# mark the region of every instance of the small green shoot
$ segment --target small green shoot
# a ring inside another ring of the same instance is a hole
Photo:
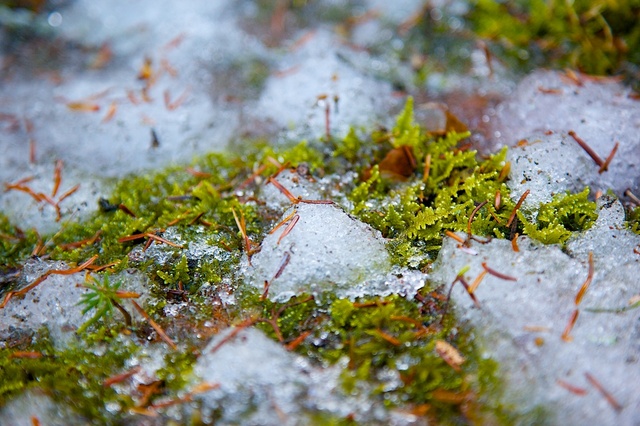
[[[111,282],[109,274],[104,274],[103,278],[101,283],[92,276],[88,274],[83,287],[90,289],[91,291],[82,295],[79,304],[84,305],[83,315],[90,311],[95,310],[95,314],[77,330],[77,334],[81,334],[103,317],[110,315],[114,306],[122,313],[128,326],[131,324],[131,318],[128,312],[122,306],[122,299],[133,298],[141,296],[137,293],[124,291],[120,290],[121,281]]]

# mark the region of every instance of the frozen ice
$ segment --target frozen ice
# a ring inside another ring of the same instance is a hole
[[[80,416],[74,413],[67,407],[54,402],[52,398],[38,389],[27,391],[20,395],[10,400],[4,407],[0,408],[0,424],[4,425],[19,426],[32,426],[35,424],[34,417],[41,425],[54,426],[67,426],[71,424],[85,424],[88,422]]]
[[[630,231],[625,222],[625,211],[620,201],[613,197],[606,195],[597,199],[598,217],[592,227],[583,233],[573,236],[567,243],[567,251],[572,257],[581,258],[586,258],[589,252],[593,252],[596,259],[600,259],[598,270],[604,269],[611,270],[628,267],[640,267],[640,255],[636,252],[640,250],[640,236]],[[602,259],[609,259],[604,261]]]
[[[195,400],[199,402],[205,419],[214,412],[221,415],[220,424],[290,425],[312,423],[310,415],[319,411],[341,418],[353,415],[356,421],[364,421],[368,424],[384,424],[389,412],[379,404],[375,404],[362,396],[345,395],[340,380],[341,365],[333,367],[321,367],[313,365],[303,357],[287,351],[283,346],[270,339],[257,329],[251,328],[241,330],[232,328],[214,337],[203,350],[194,369],[194,373],[201,381],[212,384],[218,384],[220,388],[196,396]],[[406,421],[398,424],[410,424]]]
[[[567,191],[574,193],[582,191],[586,186],[590,186],[593,192],[597,189],[608,189],[607,182],[603,176],[598,174],[598,168],[590,157],[569,135],[555,133],[548,135],[541,134],[527,139],[527,144],[511,148],[508,152],[507,159],[511,164],[509,179],[507,183],[511,191],[511,196],[515,201],[527,190],[531,190],[523,204],[524,210],[535,209],[542,203],[549,203],[555,194],[563,194]]]
[[[84,271],[70,275],[49,275],[44,281],[21,297],[13,297],[0,312],[0,347],[6,347],[13,342],[22,338],[29,338],[41,328],[46,327],[54,344],[58,347],[63,347],[77,337],[74,332],[90,318],[93,312],[82,314],[83,306],[78,304],[82,295],[88,293],[88,289],[76,286],[85,282]],[[119,280],[125,284],[120,289],[139,293],[143,296],[140,300],[145,300],[148,295],[146,289],[146,277],[140,272],[136,270],[127,270],[109,277],[112,282]],[[46,272],[53,269],[70,269],[64,262],[55,262],[36,260],[31,260],[24,265],[22,274],[25,285],[29,284]]]
[[[592,309],[616,309],[626,307],[631,297],[640,293],[640,261],[631,257],[633,251],[624,254],[621,263],[620,250],[632,250],[625,238],[617,245],[618,238],[604,231],[613,223],[603,218],[603,223],[572,241],[575,257],[571,257],[554,245],[544,246],[525,237],[518,237],[519,252],[514,252],[510,241],[495,239],[486,244],[470,243],[473,251],[460,249],[454,240],[446,238],[431,276],[437,283],[449,286],[464,267],[470,268],[463,276],[471,283],[483,270],[483,261],[493,270],[517,278],[515,283],[487,274],[475,292],[481,308],[476,307],[461,285],[454,289],[452,295],[459,318],[470,322],[477,342],[485,355],[500,361],[499,376],[505,378],[507,385],[507,400],[515,403],[519,412],[527,412],[541,405],[550,413],[552,423],[573,424],[637,424],[640,420],[640,397],[637,392],[640,375],[638,351],[640,340],[640,313],[639,309],[620,312],[597,312]],[[584,249],[600,244],[606,249],[594,251],[595,275],[580,305],[576,306],[576,295],[587,278],[588,258]],[[585,373],[592,374],[624,408],[618,413],[587,380]],[[576,308],[580,314],[567,342],[562,339],[563,332]],[[560,386],[564,382],[587,390],[587,395],[577,395]],[[606,204],[602,204],[603,216],[608,216]]]
[[[534,135],[553,133],[545,143],[545,148],[534,148],[531,158],[544,173],[554,168],[549,163],[554,163],[559,173],[568,172],[597,188],[614,190],[619,197],[627,188],[638,189],[640,184],[640,175],[636,172],[640,166],[640,102],[633,98],[631,89],[610,79],[596,80],[579,74],[580,84],[575,82],[562,73],[551,71],[536,71],[522,81],[509,99],[498,106],[493,129],[501,135],[495,139],[496,146],[504,144],[512,146],[522,139],[527,139],[531,142],[542,138]],[[598,175],[598,166],[588,157],[592,167],[582,167],[586,153],[582,152],[578,159],[576,150],[567,145],[578,144],[565,134],[572,130],[594,150],[602,160],[607,158],[618,141],[620,147],[610,163],[608,171]],[[567,147],[566,153],[553,144],[559,144],[561,139]],[[566,165],[558,167],[560,161],[564,161]],[[583,182],[575,181],[571,185],[578,185]],[[545,149],[549,151],[549,155],[544,154]],[[577,171],[572,166],[579,166]]]
[[[318,181],[310,176],[303,176],[296,172],[287,169],[279,173],[275,180],[292,194],[296,198],[300,197],[306,200],[320,200],[324,198]],[[265,202],[268,208],[281,211],[289,207],[292,203],[276,186],[269,182],[265,182],[261,191],[261,197]]]
[[[0,123],[0,182],[12,182],[30,176],[36,176],[29,184],[48,195],[55,159],[65,160],[63,185],[81,184],[80,190],[62,203],[64,219],[79,220],[97,209],[97,200],[109,191],[105,179],[188,161],[195,155],[221,149],[242,135],[271,136],[274,143],[304,137],[314,139],[325,135],[325,107],[329,107],[331,134],[344,135],[350,126],[369,126],[375,123],[392,124],[390,110],[399,108],[401,100],[392,96],[391,83],[372,76],[371,67],[357,67],[351,62],[372,63],[371,55],[351,47],[334,31],[320,25],[307,43],[294,44],[308,33],[300,31],[285,44],[289,48],[271,48],[242,25],[242,10],[251,7],[237,2],[196,0],[186,8],[169,1],[139,1],[134,4],[120,0],[108,3],[79,0],[54,7],[63,19],[42,51],[64,52],[49,63],[44,78],[36,62],[8,68],[0,86],[0,102],[7,120]],[[19,225],[48,233],[56,229],[55,212],[47,205],[40,210],[27,194],[11,191],[0,196],[0,209]],[[144,96],[138,75],[147,57],[151,62],[153,82]],[[92,68],[102,46],[110,48],[111,58],[104,66]],[[68,102],[84,102],[97,111],[82,112],[69,109]],[[29,162],[29,140],[35,141],[35,165]],[[419,3],[413,1],[396,10],[403,16]],[[251,69],[265,80],[251,83]],[[0,61],[9,61],[9,52],[0,52]],[[152,129],[158,137],[159,146],[152,145]]]
[[[330,131],[333,136],[340,137],[346,135],[351,126],[369,126],[375,122],[391,123],[388,111],[399,103],[391,97],[392,88],[390,83],[378,80],[357,70],[342,58],[352,58],[365,55],[345,46],[337,35],[323,28],[318,28],[310,41],[286,54],[279,62],[278,67],[280,72],[269,76],[259,101],[247,112],[252,116],[274,124],[279,131],[286,131],[287,137],[291,139],[310,138],[316,139],[325,135],[325,112],[329,108]]]
[[[266,236],[262,242],[260,252],[252,256],[250,264],[245,265],[246,280],[252,285],[263,290],[265,281],[269,281],[269,297],[273,300],[287,300],[295,294],[306,293],[318,294],[327,291],[349,291],[352,285],[369,280],[379,274],[388,274],[390,266],[389,259],[384,240],[379,232],[345,213],[340,207],[332,204],[307,204],[301,203],[291,208],[283,215],[283,219],[293,213],[298,217],[297,222],[286,236],[283,235],[288,226],[283,226],[275,232]]]

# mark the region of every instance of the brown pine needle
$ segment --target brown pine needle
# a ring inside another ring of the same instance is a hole
[[[602,167],[604,164],[603,160],[599,156],[584,140],[577,136],[577,134],[572,130],[567,133],[587,152],[587,153],[594,161],[598,166]]]
[[[556,379],[556,383],[563,388],[576,395],[581,396],[588,394],[588,392],[586,389],[572,385],[569,383],[561,379]]]
[[[507,281],[517,281],[517,278],[501,273],[487,266],[486,262],[482,262],[482,266],[485,271],[492,275]]]
[[[293,229],[297,223],[300,218],[300,216],[296,214],[292,219],[291,221],[284,230],[278,239],[277,244],[278,245],[280,244],[281,240],[289,234]]]
[[[589,258],[588,262],[589,266],[587,278],[578,292],[576,296],[575,301],[576,306],[580,304],[582,300],[592,281],[594,274],[594,270],[593,253],[589,251]]]
[[[515,206],[508,221],[506,225],[508,227],[510,227],[517,214],[517,210],[519,209],[526,198],[529,195],[530,191],[528,188],[521,196]]]
[[[158,334],[165,343],[174,350],[177,350],[177,346],[175,344],[166,334],[163,330],[144,310],[135,300],[130,300],[134,307],[152,327]]]
[[[296,197],[286,188],[275,179],[271,176],[267,181],[271,183],[284,195],[294,204],[295,204],[299,203],[300,199]]]
[[[594,376],[587,372],[584,372],[585,376],[588,381],[602,394],[613,408],[618,412],[622,410],[623,406],[614,398],[612,394],[605,389]]]
[[[110,387],[115,384],[120,383],[126,380],[136,374],[141,370],[141,366],[137,366],[125,372],[111,377],[107,379],[103,382],[103,387]]]
[[[380,329],[377,329],[373,332],[378,336],[384,340],[395,346],[399,346],[403,344],[401,341],[395,337],[385,332]]]
[[[469,240],[472,237],[471,226],[476,214],[482,207],[488,203],[486,200],[482,202],[479,205],[474,208],[468,220],[467,227],[467,233]]]
[[[620,143],[616,142],[611,152],[607,158],[601,166],[598,173],[600,174],[608,170],[608,167],[617,151],[619,144]]]

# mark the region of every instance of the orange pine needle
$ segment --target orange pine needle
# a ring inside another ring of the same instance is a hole
[[[63,200],[67,198],[77,191],[80,187],[80,184],[77,184],[65,192],[59,197],[57,202],[55,203],[56,205],[63,201]]]
[[[80,247],[87,245],[92,245],[97,241],[101,234],[103,230],[98,230],[93,236],[83,240],[71,243],[61,244],[58,246],[61,250],[66,251],[73,250]]]
[[[286,217],[279,223],[270,231],[269,230],[269,234],[273,234],[274,233],[281,227],[296,215],[296,211],[294,210],[293,212]]]
[[[516,252],[520,252],[519,247],[517,243],[517,240],[520,234],[516,233],[511,241],[513,251]]]
[[[445,230],[445,235],[453,239],[461,244],[465,244],[465,240],[453,232],[447,230],[446,232]]]
[[[307,337],[312,334],[312,331],[306,331],[302,333],[298,337],[286,345],[285,344],[285,348],[289,351],[292,351],[296,349],[300,344],[302,344]]]
[[[30,359],[37,359],[43,357],[43,355],[41,352],[29,351],[17,351],[12,353],[11,353],[9,357],[11,359],[19,358],[19,359],[23,358]]]
[[[66,105],[70,110],[78,112],[96,112],[100,110],[100,106],[98,104],[89,102],[68,102]]]
[[[474,293],[477,288],[485,276],[488,272],[486,269],[481,272],[471,284],[468,289],[469,293]]]
[[[300,218],[300,216],[296,214],[292,219],[291,221],[284,230],[278,239],[277,244],[278,245],[284,237],[285,237],[290,233],[297,223]]]
[[[77,267],[66,270],[50,270],[46,272],[36,279],[34,282],[19,290],[10,292],[5,295],[5,298],[0,306],[0,309],[4,308],[9,301],[13,296],[18,296],[23,295],[43,282],[50,275],[70,275],[87,269],[98,259],[98,255],[95,255]]]
[[[435,345],[435,349],[437,354],[448,364],[457,372],[461,371],[460,366],[465,362],[465,358],[461,356],[459,352],[452,345],[447,342],[443,340],[436,340]]]
[[[117,106],[116,102],[112,102],[109,107],[105,116],[102,121],[102,123],[106,123],[112,120],[117,110]]]
[[[588,289],[592,281],[594,274],[594,270],[593,253],[589,251],[588,265],[589,263],[588,274],[587,278],[581,287],[576,296],[575,301],[576,306],[580,304],[584,295]]]
[[[422,181],[426,183],[428,179],[430,174],[431,164],[431,158],[432,160],[431,154],[427,154],[425,157],[425,162],[423,172],[423,176]]]
[[[245,250],[250,262],[250,258],[252,253],[251,247],[252,243],[249,238],[246,231],[246,224],[244,216],[241,210],[241,217],[240,219],[232,207],[232,212],[236,223],[243,237],[245,245]]]
[[[385,332],[380,329],[376,329],[374,332],[381,338],[391,344],[395,346],[399,346],[403,344],[401,341],[395,337]]]
[[[573,339],[570,335],[571,332],[577,320],[579,314],[579,310],[575,309],[577,310],[574,310],[569,320],[561,337],[565,342],[569,342],[573,340]]]

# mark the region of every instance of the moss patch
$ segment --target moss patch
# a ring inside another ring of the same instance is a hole
[[[188,373],[208,337],[229,325],[250,321],[287,347],[324,364],[348,360],[342,376],[346,392],[364,392],[390,408],[408,410],[438,423],[453,424],[491,419],[508,423],[513,419],[510,409],[499,404],[500,385],[494,365],[478,356],[470,335],[448,315],[443,321],[444,295],[428,284],[413,301],[394,296],[353,301],[337,299],[330,294],[318,301],[302,295],[285,304],[272,303],[244,285],[238,266],[241,257],[258,249],[258,242],[274,225],[281,213],[270,211],[259,198],[263,182],[283,168],[303,165],[316,175],[359,176],[339,181],[333,189],[344,208],[383,233],[397,266],[427,269],[440,249],[445,232],[452,231],[497,238],[508,238],[519,232],[546,242],[563,242],[570,233],[588,228],[595,218],[595,204],[587,201],[587,192],[565,195],[541,207],[535,224],[516,211],[505,182],[509,172],[505,149],[490,157],[480,157],[465,144],[469,134],[450,130],[446,135],[429,133],[414,122],[411,99],[392,130],[379,130],[366,137],[354,130],[343,139],[305,142],[277,150],[260,141],[244,145],[237,152],[210,154],[195,160],[189,167],[174,167],[154,173],[127,177],[115,183],[113,193],[100,203],[101,208],[87,223],[71,224],[50,238],[49,257],[79,263],[92,256],[111,273],[134,267],[146,273],[152,283],[152,301],[145,307],[153,319],[180,345],[180,352],[167,354],[165,366],[158,373],[157,395],[173,395],[188,382]],[[37,359],[22,359],[9,370],[17,377],[6,381],[5,398],[37,384],[63,381],[61,398],[69,403],[78,372],[100,369],[105,373],[88,375],[90,392],[73,402],[89,418],[103,418],[107,401],[121,401],[122,413],[109,417],[110,421],[124,416],[132,400],[130,395],[115,395],[100,382],[120,370],[131,349],[120,349],[113,335],[135,332],[137,344],[162,344],[153,329],[135,316],[133,323],[109,329],[109,315],[119,315],[109,302],[117,293],[100,274],[94,293],[105,303],[93,306],[100,317],[86,325],[85,344],[105,346],[106,356],[98,357],[86,345],[54,354],[46,339],[32,347],[48,355]],[[4,265],[19,265],[36,246],[36,234],[24,233],[2,218],[3,241],[19,240],[18,245],[0,245]],[[216,255],[194,255],[188,248],[193,242],[212,249]],[[460,366],[447,360],[446,351],[466,358]],[[82,363],[82,368],[59,377],[74,362]],[[11,364],[11,350],[3,352],[3,364]],[[175,309],[170,318],[165,317],[167,308]],[[141,408],[153,402],[150,397]]]

